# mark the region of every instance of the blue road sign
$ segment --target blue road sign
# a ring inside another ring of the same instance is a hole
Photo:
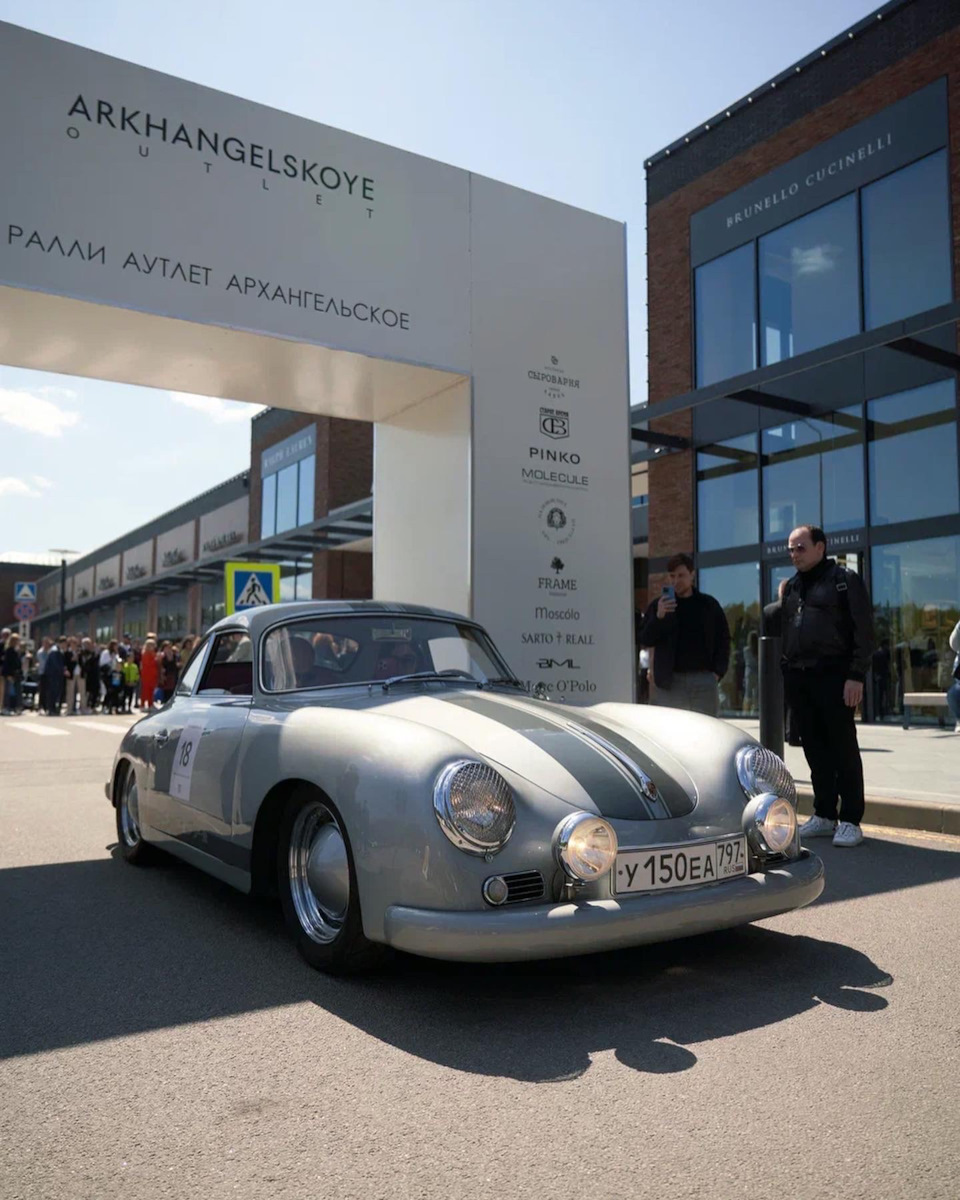
[[[14,602],[36,602],[37,598],[37,586],[36,582],[15,582],[14,587]]]
[[[279,596],[280,568],[278,564],[227,563],[225,568],[226,596],[226,606],[227,614],[277,602]]]

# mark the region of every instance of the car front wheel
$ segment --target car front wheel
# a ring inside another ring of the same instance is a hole
[[[277,868],[278,888],[285,920],[304,959],[314,968],[331,973],[346,973],[366,969],[381,961],[385,950],[363,936],[353,859],[348,837],[337,811],[310,789],[298,789],[287,802],[280,828]]]

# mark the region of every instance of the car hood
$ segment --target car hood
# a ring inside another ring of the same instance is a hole
[[[685,816],[693,810],[698,798],[695,784],[676,757],[655,739],[610,717],[588,709],[571,709],[506,693],[450,690],[406,697],[391,696],[366,708],[370,711],[451,735],[473,752],[567,802],[613,819],[652,820]]]

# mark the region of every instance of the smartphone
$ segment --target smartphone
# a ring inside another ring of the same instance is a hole
[[[675,600],[676,598],[675,589],[673,585],[666,584],[662,586],[661,593],[662,597],[669,600]]]

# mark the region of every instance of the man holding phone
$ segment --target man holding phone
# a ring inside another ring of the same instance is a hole
[[[660,597],[649,605],[641,627],[639,641],[642,646],[654,647],[653,674],[655,689],[652,699],[654,704],[699,712],[713,717],[719,714],[719,681],[727,671],[730,654],[730,632],[723,609],[715,598],[699,591],[694,585],[694,562],[689,555],[680,553],[667,560],[669,583],[663,586]]]

